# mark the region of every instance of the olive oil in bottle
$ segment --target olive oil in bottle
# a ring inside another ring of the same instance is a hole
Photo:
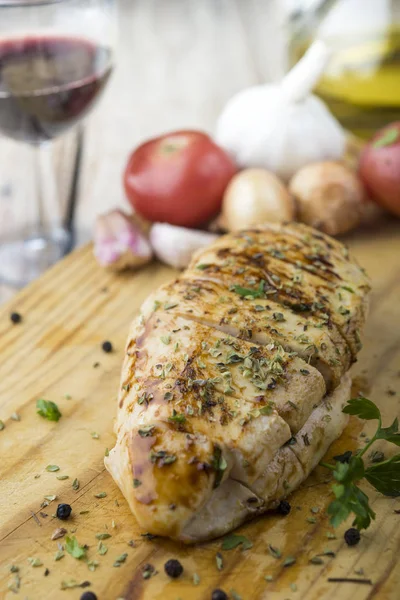
[[[333,51],[332,57],[314,92],[322,98],[331,111],[346,129],[363,138],[370,138],[376,130],[395,120],[400,120],[400,27],[392,25],[382,30],[348,36],[328,37],[323,39]],[[292,39],[290,60],[293,65],[304,53],[313,40],[301,41]]]

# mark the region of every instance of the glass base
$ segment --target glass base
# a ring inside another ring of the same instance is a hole
[[[69,252],[71,248],[71,235],[65,230],[61,228],[56,228],[51,230],[37,231],[33,233],[17,235],[12,238],[5,239],[0,241],[0,282],[15,287],[22,287],[35,279]]]

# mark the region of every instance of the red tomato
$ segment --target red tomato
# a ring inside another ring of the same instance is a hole
[[[395,122],[379,131],[369,144],[365,148],[362,153],[360,160],[359,173],[371,194],[376,200],[380,204],[385,208],[396,215],[400,217],[400,122]]]
[[[205,134],[198,131],[177,131],[150,140],[138,147],[130,156],[124,173],[124,185],[127,196],[134,209],[141,215],[151,221],[165,222],[180,226],[193,227],[200,226],[216,215],[220,211],[224,190],[237,169],[230,157]]]

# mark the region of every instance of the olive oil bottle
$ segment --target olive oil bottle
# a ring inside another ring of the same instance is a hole
[[[332,57],[314,92],[322,98],[331,111],[346,129],[363,138],[370,138],[376,130],[395,120],[400,120],[400,24],[396,25],[392,23],[382,29],[322,38],[332,50]],[[290,61],[293,65],[302,56],[314,39],[292,38],[290,50]]]

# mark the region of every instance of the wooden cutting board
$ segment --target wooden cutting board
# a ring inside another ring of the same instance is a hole
[[[115,443],[112,430],[116,407],[116,396],[128,325],[148,292],[174,275],[173,271],[155,264],[134,274],[118,276],[103,272],[94,261],[90,247],[85,247],[71,255],[0,309],[0,417],[6,426],[0,433],[0,598],[38,600],[65,598],[77,600],[84,590],[79,588],[61,589],[62,582],[88,582],[99,600],[201,600],[210,599],[213,588],[223,588],[232,599],[353,600],[399,598],[400,572],[398,565],[400,530],[400,500],[385,498],[366,488],[377,517],[357,547],[348,548],[343,540],[344,526],[335,532],[337,539],[330,539],[326,534],[332,531],[324,512],[331,498],[329,473],[320,467],[290,499],[292,510],[287,518],[270,514],[239,529],[253,544],[252,549],[221,551],[221,540],[189,548],[163,539],[149,540],[142,536],[123,498],[103,466],[103,453]],[[394,221],[374,230],[359,232],[348,240],[361,264],[368,270],[373,282],[372,309],[366,329],[365,346],[354,369],[355,391],[362,390],[380,405],[387,425],[400,411],[400,224]],[[63,525],[83,544],[88,544],[88,559],[99,563],[93,572],[86,563],[67,554],[56,562],[57,543],[64,544],[64,539],[50,540],[55,529]],[[340,441],[331,448],[330,455],[365,444],[365,437],[360,437],[361,423],[354,418]],[[57,403],[63,415],[58,423],[48,422],[36,414],[36,399],[45,398]],[[177,557],[184,566],[184,575],[177,581],[169,580],[162,569],[165,560]],[[52,517],[59,502],[71,503],[74,517],[64,523]],[[108,548],[106,555],[98,555],[96,534],[110,533],[111,537],[103,542]],[[337,577],[371,579],[371,583],[335,583],[328,580]],[[144,564],[151,563],[159,573],[146,581],[141,574]],[[323,556],[323,564],[310,564],[308,559],[329,549],[337,556]],[[12,326],[8,314],[17,309],[23,316],[23,323]],[[109,355],[101,351],[102,340],[110,340],[115,350]],[[269,543],[281,551],[282,559],[273,558],[268,550]],[[223,557],[223,570],[217,570],[215,555],[220,551]],[[288,555],[296,558],[296,564],[284,568],[283,561]],[[127,552],[125,564],[113,566],[117,557]],[[59,472],[46,472],[46,465],[59,465]],[[57,498],[41,509],[45,495]],[[192,582],[195,572],[201,579],[197,586]],[[9,572],[12,564],[19,568],[18,573]],[[32,566],[28,559],[36,559],[40,566]],[[75,478],[79,481],[79,489],[72,489]]]

